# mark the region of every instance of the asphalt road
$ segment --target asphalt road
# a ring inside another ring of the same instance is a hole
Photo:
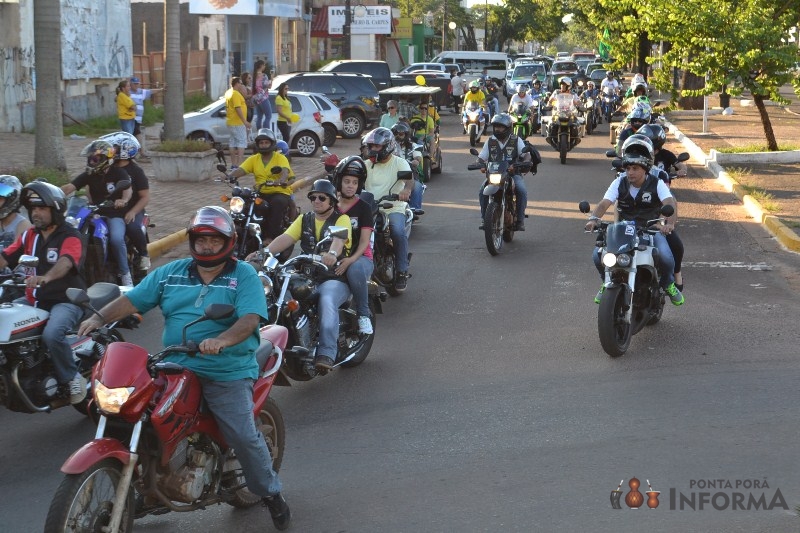
[[[273,392],[287,423],[286,453],[281,474],[297,532],[592,531],[797,532],[800,522],[793,509],[800,503],[800,470],[797,459],[799,365],[797,360],[800,258],[782,250],[709,178],[681,179],[673,186],[680,205],[680,230],[686,245],[684,307],[666,309],[662,322],[636,335],[626,356],[612,360],[602,351],[597,336],[594,297],[599,280],[590,260],[594,237],[583,233],[578,201],[588,199],[594,206],[612,179],[603,151],[608,147],[607,124],[576,148],[563,166],[541,137],[533,138],[545,158],[537,176],[527,178],[531,205],[525,233],[517,233],[498,258],[489,256],[478,228],[478,173],[466,172],[468,141],[444,114],[445,173],[435,176],[425,197],[427,214],[412,232],[412,278],[405,294],[388,302],[378,319],[377,338],[369,357],[362,366]],[[0,513],[3,532],[41,531],[51,497],[62,478],[58,468],[66,457],[94,434],[92,425],[68,408],[49,415],[22,415],[0,410]],[[137,531],[269,531],[272,526],[263,507],[242,511],[217,505],[205,511],[149,517],[137,523]],[[632,476],[661,493],[656,510],[613,510],[608,497],[623,479],[623,501]],[[158,316],[150,313],[143,328],[127,338],[156,350],[160,331]],[[771,509],[732,509],[735,492],[764,501]],[[686,502],[680,512],[680,498],[695,498],[694,511]],[[347,153],[344,142],[335,146],[340,156]]]

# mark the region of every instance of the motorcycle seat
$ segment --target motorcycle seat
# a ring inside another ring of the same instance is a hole
[[[102,282],[98,282],[87,289],[87,294],[93,307],[98,310],[106,305],[120,296],[120,289],[118,285],[112,283]]]
[[[265,366],[271,355],[273,351],[274,347],[273,342],[263,339],[262,339],[261,343],[257,349],[256,348],[255,354],[259,369],[259,372],[263,372],[265,370]]]

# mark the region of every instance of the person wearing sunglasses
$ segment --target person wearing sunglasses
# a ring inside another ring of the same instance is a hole
[[[322,263],[329,267],[329,272],[316,279],[318,283],[319,337],[314,362],[317,372],[326,373],[334,366],[338,349],[339,323],[339,307],[347,301],[351,293],[344,273],[338,273],[333,267],[343,259],[349,257],[352,244],[352,228],[350,218],[339,211],[338,206],[337,192],[333,183],[326,179],[320,179],[315,181],[307,196],[311,204],[312,210],[297,217],[288,229],[272,241],[265,250],[275,256],[299,242],[303,253],[322,253]],[[347,227],[347,239],[334,238],[319,250],[315,247],[326,235],[326,231],[332,226]]]
[[[615,147],[617,154],[621,156],[622,152],[622,147],[628,138],[637,133],[638,129],[651,121],[652,110],[650,105],[644,102],[637,102],[620,127],[619,133],[617,137],[617,143]]]
[[[397,110],[397,102],[394,100],[389,100],[387,103],[387,113],[383,114],[380,121],[379,126],[391,129],[394,125],[398,123],[399,117]]]

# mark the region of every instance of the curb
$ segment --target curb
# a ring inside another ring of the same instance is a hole
[[[749,215],[760,223],[777,239],[780,244],[790,251],[800,253],[800,238],[795,231],[781,222],[778,218],[764,210],[757,200],[747,193],[745,189],[724,170],[716,160],[704,152],[697,145],[670,122],[665,121],[670,131],[685,148],[692,158],[703,163],[705,167],[713,173],[717,180],[728,192],[732,192],[742,203]]]

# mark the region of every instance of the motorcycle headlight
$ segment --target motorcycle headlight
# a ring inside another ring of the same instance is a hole
[[[261,281],[264,288],[264,293],[266,297],[273,291],[273,283],[269,276],[263,272],[259,272],[258,275]]]
[[[602,261],[604,265],[605,266],[609,268],[614,267],[617,263],[617,258],[615,254],[611,253],[606,253],[603,257]]]
[[[65,218],[65,222],[71,226],[77,229],[79,226],[81,220],[78,218],[72,216],[68,216]]]
[[[132,387],[124,387],[111,389],[102,384],[99,380],[95,380],[94,387],[94,397],[98,407],[103,412],[111,414],[118,414],[122,406],[128,399],[135,389]]]
[[[489,183],[493,185],[499,185],[501,182],[502,178],[502,174],[498,173],[490,173],[489,176]]]
[[[616,261],[618,265],[624,268],[628,267],[631,263],[632,259],[630,255],[622,253],[624,254],[618,254]]]
[[[243,211],[245,202],[241,197],[236,196],[230,199],[229,209],[232,214],[239,214]]]

